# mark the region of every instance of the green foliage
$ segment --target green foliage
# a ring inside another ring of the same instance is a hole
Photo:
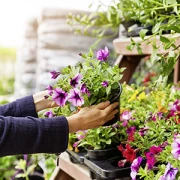
[[[83,147],[87,149],[104,149],[108,148],[115,147],[120,144],[118,143],[122,141],[128,136],[126,136],[126,132],[118,126],[120,125],[118,123],[116,128],[116,126],[102,126],[98,128],[88,130],[86,134],[85,133],[85,137],[80,140],[79,139],[79,143],[78,147]],[[121,131],[119,130],[121,129]]]
[[[141,44],[145,42],[151,45],[153,50],[152,55],[152,59],[155,65],[159,64],[160,68],[160,74],[166,78],[162,78],[163,81],[167,80],[172,71],[175,64],[180,53],[180,45],[175,45],[180,36],[176,33],[180,33],[180,1],[178,0],[121,0],[112,0],[109,6],[105,6],[101,0],[97,6],[97,10],[89,15],[69,15],[67,18],[68,23],[75,29],[76,33],[81,33],[85,35],[90,35],[98,38],[99,40],[108,37],[105,32],[109,29],[111,29],[113,33],[110,34],[113,35],[115,31],[117,34],[117,27],[124,22],[133,21],[137,22],[143,26],[152,26],[152,35],[146,38],[147,29],[141,30],[139,35],[143,39],[139,42],[135,42],[131,37],[131,44],[127,45],[127,49],[131,51],[135,47],[140,54],[142,54]],[[168,52],[162,55],[158,51],[161,47]],[[81,25],[85,26],[84,31],[76,27],[76,25]],[[156,41],[156,37],[160,37],[161,44],[157,45]],[[163,35],[164,33],[168,33],[168,36]],[[94,30],[95,26],[98,30]]]
[[[15,60],[16,58],[16,50],[17,49],[13,48],[0,47],[0,60],[4,60],[8,59]]]
[[[0,80],[0,95],[9,95],[13,93],[14,89],[14,77],[9,78],[7,77],[1,77]]]
[[[17,156],[7,156],[5,157],[1,157],[0,160],[0,179],[9,179],[13,176],[15,172],[15,168],[13,167],[15,167],[15,163],[17,159]]]

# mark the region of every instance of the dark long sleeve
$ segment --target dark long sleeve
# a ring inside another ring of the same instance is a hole
[[[19,99],[17,99],[17,100],[5,105],[0,106],[0,115],[5,116],[22,117],[30,116],[37,117],[38,117],[38,116],[36,112],[33,99],[32,94],[31,96],[27,96],[23,98]]]
[[[63,116],[59,117],[47,118],[36,118],[37,114],[35,110],[35,106],[31,95],[26,97],[18,100],[4,106],[0,106],[0,113],[2,113],[0,116],[0,156],[12,155],[21,154],[47,153],[59,153],[65,151],[67,147],[68,141],[68,137],[69,129],[67,119]],[[13,116],[22,116],[20,117],[11,117]]]
[[[59,153],[65,151],[67,147],[68,141],[68,132],[69,134],[68,124],[66,118],[62,116],[62,117],[45,118],[23,117],[9,117],[11,116],[6,117],[0,116],[0,156],[20,154],[24,154],[45,153]]]

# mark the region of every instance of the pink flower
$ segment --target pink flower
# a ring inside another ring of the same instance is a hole
[[[74,106],[82,106],[84,104],[84,100],[83,97],[81,97],[80,91],[76,88],[70,90],[70,94],[68,98],[68,101]]]

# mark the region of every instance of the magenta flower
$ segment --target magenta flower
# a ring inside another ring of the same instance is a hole
[[[101,50],[97,51],[96,56],[98,60],[103,61],[107,61],[107,59],[109,55],[109,51],[106,45],[105,49],[99,49]]]
[[[174,112],[179,111],[180,111],[180,100],[176,100],[170,108],[170,110]]]
[[[77,135],[78,140],[80,140],[84,138],[87,132],[87,130],[80,130],[76,132],[76,137]]]
[[[78,73],[79,74],[74,75],[76,76],[70,80],[70,85],[75,88],[79,86],[77,85],[79,85],[82,78],[82,75]]]
[[[140,167],[140,165],[142,161],[143,158],[141,156],[139,157],[132,162],[131,167],[131,171],[130,175],[132,179],[132,180],[136,180],[136,176]]]
[[[44,115],[46,117],[51,118],[55,116],[55,115],[52,111],[52,110],[45,112]]]
[[[127,128],[126,132],[127,132],[129,136],[130,134],[135,132],[136,131],[136,127],[134,126]]]
[[[145,154],[147,161],[148,162],[146,162],[148,166],[148,170],[151,170],[155,164],[156,162],[154,155],[152,152],[148,152],[147,154],[146,152],[146,156]]]
[[[155,154],[155,155],[160,153],[161,151],[162,153],[162,148],[158,146],[153,146],[149,149],[151,153]]]
[[[166,169],[164,175],[160,177],[160,180],[175,180],[177,172],[178,172],[178,168],[171,167],[173,166],[169,163],[168,163],[166,167]]]
[[[108,87],[108,81],[104,81],[100,84],[104,87]]]
[[[54,70],[49,72],[51,73],[50,74],[52,79],[56,79],[61,73]]]
[[[80,141],[76,141],[73,145],[74,148],[78,146],[79,142]]]
[[[89,96],[90,96],[90,93],[85,84],[84,82],[83,84],[82,84],[80,89],[81,93],[86,94]]]
[[[171,154],[172,153],[174,158],[180,160],[180,137],[177,136],[177,138],[174,138],[174,141],[171,146],[172,148]]]
[[[118,167],[124,167],[127,162],[127,159],[122,159],[124,160],[119,160],[118,163]]]
[[[69,93],[67,93],[60,88],[59,87],[55,89],[54,88],[52,97],[53,101],[54,101],[58,104],[56,105],[63,106],[64,106],[67,100],[68,94]]]
[[[70,94],[68,98],[68,101],[74,106],[82,106],[84,104],[84,100],[82,96],[81,98],[80,91],[76,88],[70,90]]]

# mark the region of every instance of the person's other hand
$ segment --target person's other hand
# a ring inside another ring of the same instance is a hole
[[[53,101],[49,99],[47,99],[44,97],[48,95],[48,91],[46,90],[44,91],[42,91],[33,95],[34,102],[36,110],[36,112],[38,112],[45,109],[50,108],[57,107],[58,105]]]
[[[104,124],[108,121],[112,119],[118,111],[118,109],[116,109],[118,105],[118,103],[117,102],[112,104],[111,105],[109,101],[105,102],[104,102],[97,104],[99,105],[94,105],[89,107],[85,107],[81,109],[78,113],[71,116],[67,118],[69,126],[69,131],[70,133],[75,132],[79,130],[85,130],[98,127]]]

